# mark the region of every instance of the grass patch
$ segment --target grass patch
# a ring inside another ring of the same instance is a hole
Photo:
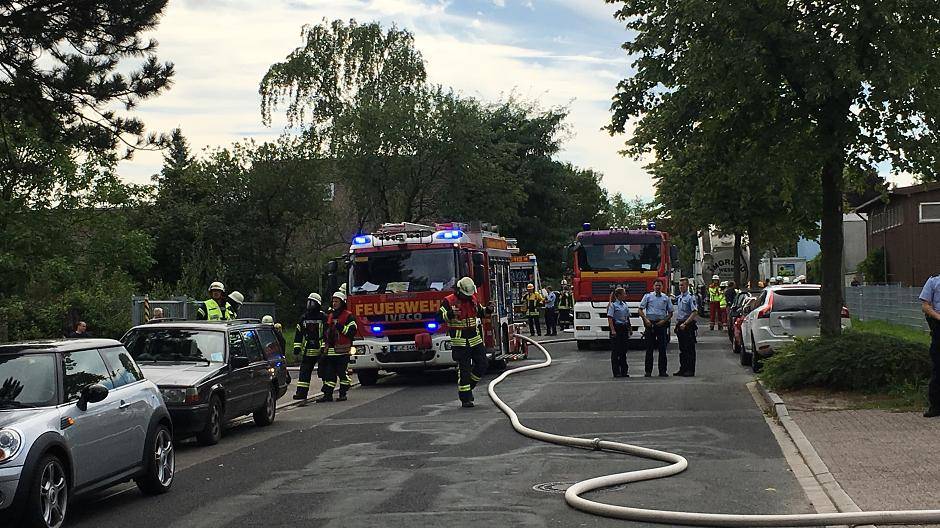
[[[840,336],[832,338],[799,339],[783,348],[765,362],[761,376],[762,381],[775,390],[796,390],[815,389],[857,395],[857,403],[859,407],[904,410],[922,408],[925,403],[926,386],[931,368],[928,350],[929,341],[916,334],[916,330],[883,323],[875,325],[865,323],[845,332]]]
[[[870,320],[864,321],[853,319],[852,324],[854,329],[861,332],[890,336],[925,345],[929,347],[931,338],[929,332],[925,330],[919,330],[911,327],[883,321],[875,320]]]

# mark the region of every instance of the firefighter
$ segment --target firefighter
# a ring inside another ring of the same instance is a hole
[[[711,283],[707,291],[709,303],[709,329],[713,331],[717,320],[718,330],[721,331],[723,327],[721,316],[721,306],[724,301],[724,297],[722,289],[720,285],[720,277],[713,274]]]
[[[572,311],[574,305],[572,292],[566,279],[561,281],[562,290],[559,295],[558,307],[559,315],[559,320],[561,324],[562,330],[573,323]]]
[[[541,335],[541,329],[539,317],[539,310],[544,301],[544,297],[540,293],[536,291],[533,284],[529,283],[526,287],[527,292],[523,299],[525,305],[526,315],[530,336]]]
[[[324,339],[326,351],[319,368],[320,377],[323,381],[322,395],[318,402],[333,402],[333,391],[339,386],[337,401],[347,401],[346,395],[351,385],[351,379],[348,373],[348,366],[353,340],[357,332],[357,326],[355,318],[347,309],[347,295],[342,291],[338,291],[332,295],[332,312],[327,316],[324,332]]]
[[[244,303],[244,295],[237,291],[233,291],[228,294],[227,298],[229,306],[229,315],[228,319],[233,320],[238,318],[237,312]]]
[[[458,396],[463,408],[474,407],[472,390],[482,378],[487,369],[487,360],[480,323],[483,318],[492,315],[492,307],[481,307],[476,296],[476,285],[470,277],[464,277],[457,282],[455,292],[444,299],[437,317],[438,321],[448,325],[452,348],[452,356],[458,364]]]
[[[234,319],[235,315],[229,304],[225,299],[225,287],[220,281],[212,282],[209,288],[210,299],[205,300],[196,312],[199,319],[211,321],[227,320]]]
[[[311,377],[316,364],[321,357],[323,343],[324,325],[326,317],[322,310],[320,294],[310,293],[307,299],[305,310],[296,326],[294,337],[293,350],[294,357],[300,359],[300,371],[294,400],[306,400],[308,396]]]

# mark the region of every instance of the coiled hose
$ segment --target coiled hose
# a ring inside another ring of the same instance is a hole
[[[604,488],[672,476],[682,472],[689,466],[687,460],[680,455],[618,442],[595,439],[585,439],[548,433],[530,428],[522,424],[513,409],[500,399],[495,390],[496,386],[511,375],[551,366],[552,358],[542,344],[524,336],[520,336],[545,354],[544,362],[524,366],[505,371],[488,385],[488,394],[495,403],[509,418],[514,429],[522,435],[538,440],[564,446],[620,453],[668,463],[666,466],[601,476],[578,482],[567,489],[565,499],[568,505],[576,509],[599,516],[635,521],[678,525],[734,527],[774,527],[885,524],[940,524],[940,510],[919,510],[763,515],[701,513],[643,509],[602,503],[581,497],[586,493]],[[570,338],[544,342],[553,343],[572,341]]]

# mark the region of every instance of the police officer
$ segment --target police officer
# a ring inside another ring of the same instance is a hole
[[[566,279],[561,281],[562,290],[559,294],[558,301],[559,323],[563,330],[569,325],[573,324],[572,312],[574,303],[572,293],[567,281]]]
[[[324,326],[327,317],[323,312],[321,304],[321,296],[316,293],[309,293],[305,310],[296,326],[294,337],[293,350],[294,357],[300,359],[300,371],[294,400],[305,400],[308,396],[312,374],[315,367],[322,353]]]
[[[347,308],[347,297],[345,291],[337,291],[332,298],[332,310],[326,320],[324,331],[324,337],[326,352],[319,370],[320,377],[323,381],[322,395],[318,402],[333,402],[333,391],[339,386],[339,394],[336,401],[346,401],[346,395],[351,385],[351,379],[348,373],[348,366],[353,340],[357,332],[357,326],[355,318]]]
[[[931,334],[931,343],[929,351],[932,364],[932,373],[928,388],[928,394],[929,408],[924,412],[923,417],[933,417],[940,416],[940,275],[934,275],[927,280],[919,297]]]
[[[526,315],[530,336],[541,335],[541,328],[539,318],[539,310],[544,301],[543,295],[536,291],[533,284],[529,283],[526,288],[527,292],[523,299],[525,305]]]
[[[645,328],[646,349],[645,376],[650,378],[653,367],[653,351],[656,347],[659,352],[658,359],[659,377],[668,377],[667,366],[668,326],[673,313],[673,307],[670,298],[662,292],[663,282],[660,278],[654,281],[654,291],[645,294],[640,303],[639,314],[643,321]]]
[[[480,323],[483,318],[492,315],[492,308],[481,306],[476,296],[477,287],[471,277],[463,277],[457,282],[455,292],[444,298],[437,316],[438,321],[448,326],[452,349],[452,356],[458,365],[458,397],[462,407],[469,408],[474,406],[473,389],[487,371],[487,360]]]
[[[235,319],[235,314],[225,299],[225,290],[224,285],[217,281],[210,284],[209,290],[210,298],[204,301],[197,311],[197,318],[210,321],[227,320]]]
[[[558,314],[557,303],[558,297],[557,293],[552,290],[551,286],[546,286],[547,295],[545,302],[545,310],[546,332],[546,336],[557,336],[557,330]]]
[[[628,370],[627,355],[629,339],[632,333],[632,326],[630,320],[630,311],[625,299],[626,295],[624,287],[618,287],[614,291],[612,300],[608,306],[607,313],[611,342],[611,361],[613,377],[629,377]]]
[[[675,330],[679,347],[679,370],[673,375],[691,377],[695,376],[696,352],[695,348],[697,323],[696,323],[698,307],[696,297],[689,292],[689,282],[688,278],[681,278],[679,285],[680,292],[676,299],[676,323]]]

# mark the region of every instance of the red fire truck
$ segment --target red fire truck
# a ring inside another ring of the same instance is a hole
[[[590,225],[585,223],[585,230],[577,234],[575,242],[568,247],[573,254],[573,293],[575,302],[574,313],[574,333],[579,349],[588,349],[592,341],[608,341],[609,329],[606,313],[611,293],[616,287],[623,287],[626,291],[635,338],[640,337],[641,323],[638,313],[639,303],[646,292],[652,291],[656,278],[664,280],[664,291],[669,291],[672,263],[677,260],[677,248],[670,245],[668,233],[655,230],[655,224],[650,224],[649,229],[631,229],[615,228],[608,230],[590,230]]]
[[[479,302],[494,307],[493,317],[481,321],[488,356],[495,366],[504,368],[506,359],[521,353],[523,345],[516,335],[511,320],[510,259],[515,251],[494,227],[484,224],[449,223],[432,226],[408,223],[383,224],[376,232],[354,236],[346,261],[348,306],[357,319],[360,334],[354,342],[355,352],[350,364],[363,385],[374,385],[381,370],[393,372],[450,368],[457,365],[451,355],[451,346],[446,327],[442,327],[435,319],[443,298],[452,293],[457,280],[465,276],[471,276],[477,285]]]

